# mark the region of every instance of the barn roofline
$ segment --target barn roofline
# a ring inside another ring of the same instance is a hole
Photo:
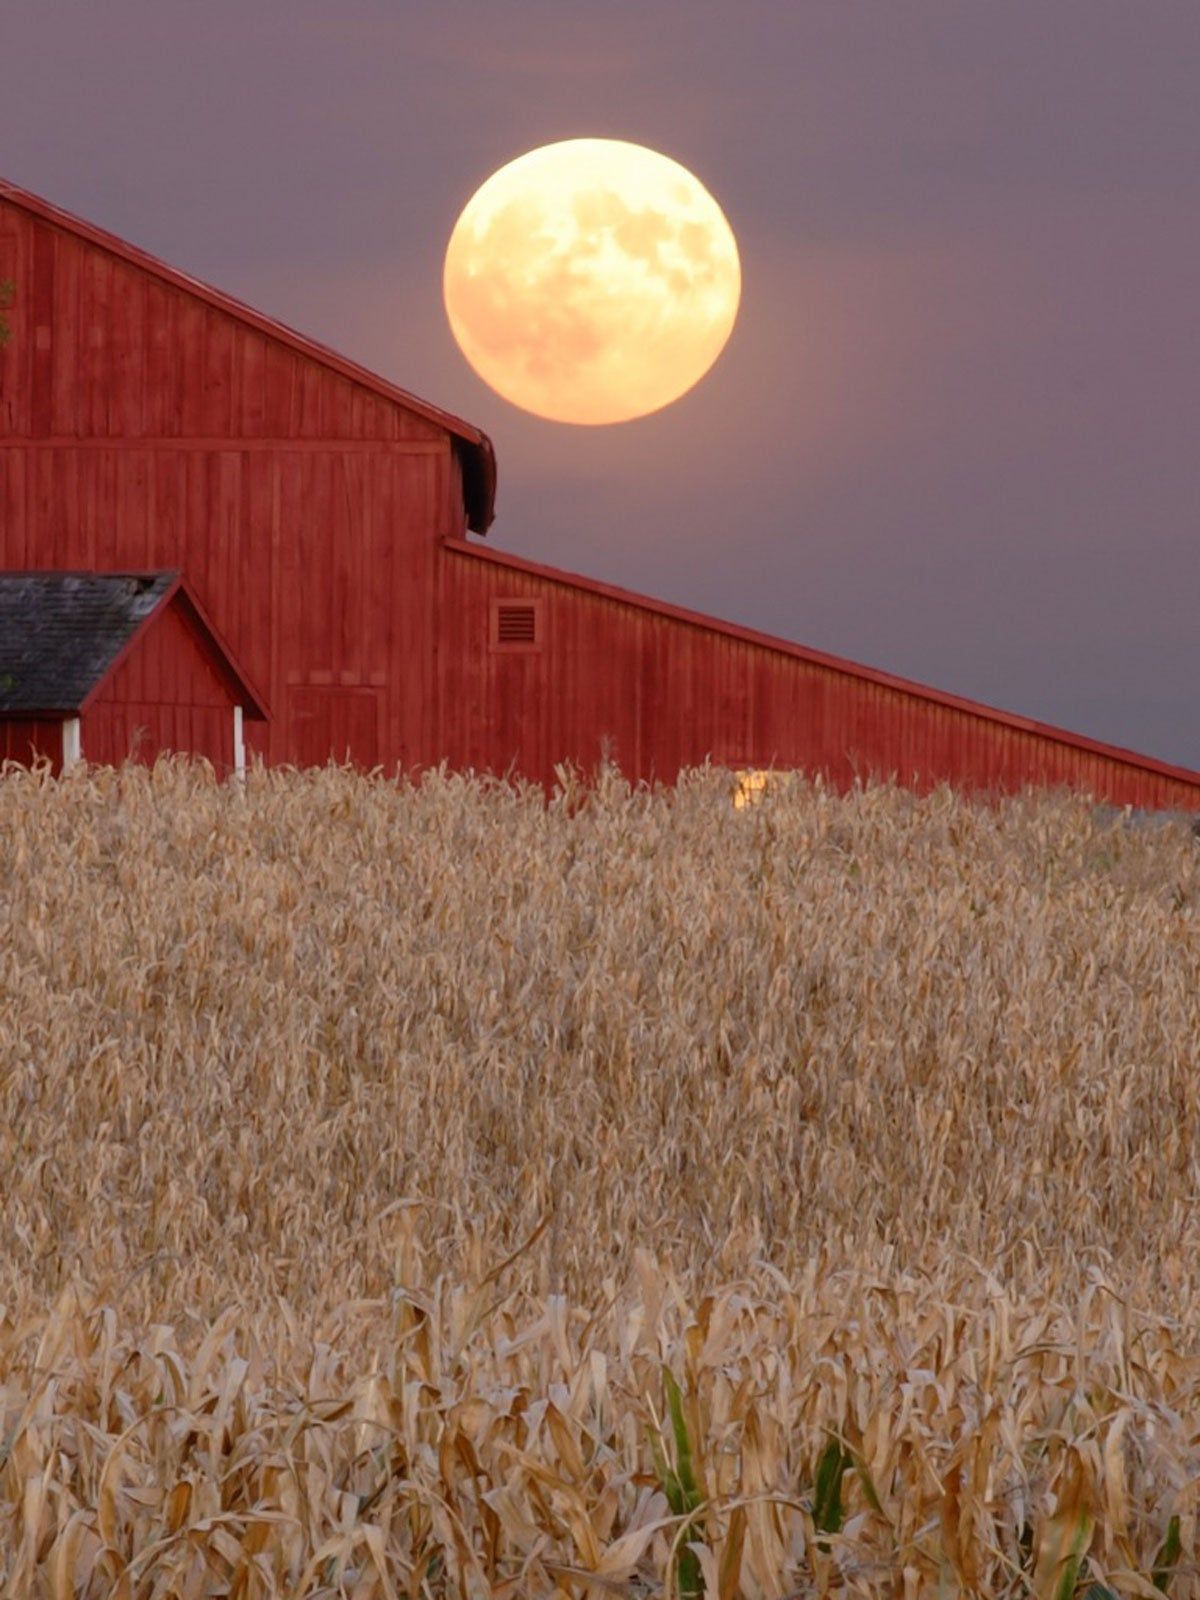
[[[203,609],[180,569],[161,569],[161,572],[105,572],[93,575],[124,577],[155,577],[170,571],[172,579],[155,609],[143,619],[76,710],[84,715],[108,681],[146,633],[156,625],[176,597],[180,600],[217,658],[220,669],[236,695],[241,696],[245,712],[252,720],[265,721],[270,717],[269,707],[256,690],[228,646]]]
[[[220,669],[243,704],[245,712],[252,720],[265,721],[270,719],[270,709],[205,611],[179,569],[41,569],[5,570],[5,577],[65,577],[155,580],[166,577],[170,580],[153,609],[142,618],[86,694],[75,704],[22,710],[17,720],[55,719],[86,714],[107,683],[150,628],[156,625],[175,598],[180,600],[217,659]],[[13,716],[0,712],[9,721]]]
[[[206,635],[214,648],[223,669],[232,679],[234,686],[241,695],[244,714],[252,720],[269,721],[272,714],[268,702],[256,687],[230,646],[200,602],[184,574],[180,573],[179,578],[163,605],[156,610],[155,617],[161,616],[171,598],[177,595],[192,615],[201,632]]]
[[[539,563],[500,550],[445,536],[440,543],[449,551],[617,602],[709,632],[715,632],[814,665],[1020,731],[1029,733],[1200,789],[1200,773],[995,707],[740,625],[578,574]]]
[[[494,448],[487,434],[462,418],[416,396],[314,340],[103,229],[0,177],[0,199],[96,246],[247,325],[359,385],[445,429],[454,438],[463,461],[463,484],[469,528],[483,535],[493,522],[497,471]]]

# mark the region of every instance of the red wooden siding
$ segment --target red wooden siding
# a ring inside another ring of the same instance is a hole
[[[475,545],[455,544],[444,550],[440,586],[441,631],[446,643],[439,701],[440,748],[451,766],[501,772],[511,766],[548,785],[556,763],[571,758],[589,767],[599,759],[603,740],[630,779],[672,781],[681,767],[711,759],[720,765],[802,767],[844,788],[858,779],[891,776],[923,792],[944,780],[975,791],[1014,791],[1029,783],[1078,787],[1114,804],[1159,809],[1200,809],[1200,776],[1007,716],[823,659],[814,653],[749,638],[744,630],[687,619],[674,608],[614,592]],[[542,626],[540,653],[505,654],[488,648],[496,600],[537,602]]]
[[[16,285],[9,344],[0,354],[0,568],[138,569],[180,566],[214,622],[273,708],[271,722],[246,724],[246,745],[272,762],[303,761],[310,746],[309,691],[332,687],[371,691],[378,728],[377,748],[406,765],[427,759],[433,747],[433,573],[438,539],[467,529],[461,458],[445,428],[211,304],[0,196],[0,259]]]
[[[55,719],[0,719],[0,766],[6,760],[15,761],[24,766],[32,766],[36,758],[44,756],[51,762],[52,771],[57,774],[61,771],[62,735],[62,721]]]
[[[128,758],[150,765],[160,752],[181,751],[206,757],[222,777],[233,769],[233,711],[235,696],[177,600],[171,602],[145,627],[81,717],[81,755],[89,762],[116,764]]]
[[[380,735],[382,693],[371,689],[330,687],[326,688],[298,688],[292,692],[291,706],[296,725],[297,765],[323,765],[331,759],[339,763],[349,759],[367,770],[382,762]]]
[[[176,751],[209,759],[218,775],[225,778],[233,769],[233,726],[232,709],[175,705],[161,702],[128,702],[98,706],[81,720],[81,756],[89,763],[116,765],[127,760],[150,766],[159,754]]]

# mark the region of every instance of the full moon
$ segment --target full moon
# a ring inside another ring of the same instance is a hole
[[[578,424],[608,424],[640,417],[668,405],[693,387],[713,365],[733,330],[740,297],[740,265],[734,234],[716,201],[694,175],[676,161],[645,147],[616,139],[566,140],[535,149],[500,168],[473,194],[455,225],[446,252],[443,282],[445,306],[455,339],[474,371],[502,397],[542,418]]]

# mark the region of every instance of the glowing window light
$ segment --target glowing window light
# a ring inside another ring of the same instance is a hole
[[[765,793],[771,776],[770,772],[762,769],[742,769],[735,772],[736,781],[733,799],[734,808],[740,810],[759,802]]]

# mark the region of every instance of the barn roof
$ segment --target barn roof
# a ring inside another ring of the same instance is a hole
[[[26,571],[0,573],[0,716],[56,713],[73,715],[84,711],[150,620],[177,595],[207,640],[250,717],[261,719],[268,714],[265,706],[230,655],[178,572],[118,573]]]
[[[496,467],[494,448],[488,435],[467,421],[412,394],[345,357],[95,225],[68,212],[0,177],[0,198],[96,246],[250,326],[329,369],[445,429],[455,439],[461,461],[468,525],[474,531],[484,535],[494,518]]]

